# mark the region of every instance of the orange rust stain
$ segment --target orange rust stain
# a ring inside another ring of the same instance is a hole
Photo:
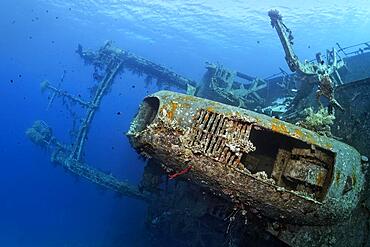
[[[335,179],[337,187],[339,185],[340,177],[341,176],[340,171],[337,171],[336,174],[336,178]]]
[[[319,185],[323,185],[325,178],[326,177],[324,173],[320,172],[317,177],[317,184]]]
[[[283,133],[287,133],[288,135],[289,131],[288,128],[283,124],[281,124],[280,129],[281,129]]]
[[[304,134],[303,133],[300,129],[296,129],[294,132],[295,136],[299,138],[303,138]]]
[[[170,108],[168,112],[167,113],[167,117],[171,120],[173,120],[174,116],[176,110],[178,105],[177,104],[177,103],[171,101],[169,104]]]
[[[182,100],[186,101],[190,101],[194,102],[199,101],[199,99],[193,96],[187,95],[185,95],[181,97],[182,99]]]
[[[214,112],[214,107],[209,106],[208,108],[207,106],[207,111],[212,112]]]
[[[272,123],[271,129],[275,132],[281,133],[284,134],[289,134],[289,131],[285,124],[278,120],[279,119],[274,118],[273,117],[271,121]]]
[[[272,131],[277,132],[278,132],[279,129],[277,125],[273,124],[272,125]]]
[[[284,124],[272,124],[272,127],[271,127],[274,132],[282,133],[285,134],[289,134],[289,130],[287,128]]]

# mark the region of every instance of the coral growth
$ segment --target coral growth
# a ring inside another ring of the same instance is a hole
[[[331,125],[333,125],[333,121],[335,120],[335,116],[332,114],[330,114],[327,108],[321,108],[316,112],[310,107],[304,110],[304,115],[305,113],[306,117],[303,121],[298,122],[297,125],[298,125],[316,132],[320,134],[328,136],[332,136],[331,133]]]

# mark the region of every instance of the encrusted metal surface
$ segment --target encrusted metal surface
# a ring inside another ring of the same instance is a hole
[[[252,126],[250,122],[240,120],[226,117],[224,115],[201,109],[196,114],[194,118],[194,122],[190,132],[190,140],[187,146],[194,152],[199,152],[219,162],[237,167],[240,163],[241,158],[243,153],[248,153],[255,150],[255,147],[249,139],[250,132]]]
[[[324,225],[339,221],[349,215],[358,202],[364,181],[359,153],[348,145],[287,123],[257,113],[195,97],[166,91],[162,91],[146,98],[128,133],[132,144],[138,151],[163,163],[169,171],[179,171],[191,165],[192,169],[184,176],[193,183],[207,188],[216,195],[220,195],[234,203],[247,208],[252,208],[259,214],[283,222],[298,224]],[[345,191],[347,178],[352,181],[350,191]],[[143,122],[143,112],[152,116]]]

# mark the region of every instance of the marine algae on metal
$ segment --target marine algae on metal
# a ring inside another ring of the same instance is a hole
[[[171,170],[181,170],[192,164],[192,170],[185,175],[193,182],[229,199],[233,202],[243,203],[258,210],[267,216],[292,223],[320,225],[343,220],[357,205],[364,182],[364,176],[361,166],[361,156],[356,150],[345,144],[293,125],[249,111],[194,97],[190,107],[182,108],[181,105],[188,102],[189,96],[167,91],[161,91],[146,98],[128,133],[133,146],[141,152],[149,153],[151,157],[158,160]],[[346,179],[354,174],[356,178],[357,183],[352,183],[350,191],[342,192],[348,183]],[[142,122],[137,117],[146,119],[145,114],[150,114],[150,121]],[[333,176],[339,171],[341,175],[334,184]],[[207,110],[211,106],[212,112]]]

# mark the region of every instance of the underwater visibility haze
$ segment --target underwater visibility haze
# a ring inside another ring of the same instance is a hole
[[[147,246],[370,246],[370,205],[367,169],[370,151],[370,2],[364,0],[346,1],[324,0],[320,1],[174,0],[105,0],[64,1],[58,0],[15,0],[0,2],[0,165],[0,246],[112,247]]]

